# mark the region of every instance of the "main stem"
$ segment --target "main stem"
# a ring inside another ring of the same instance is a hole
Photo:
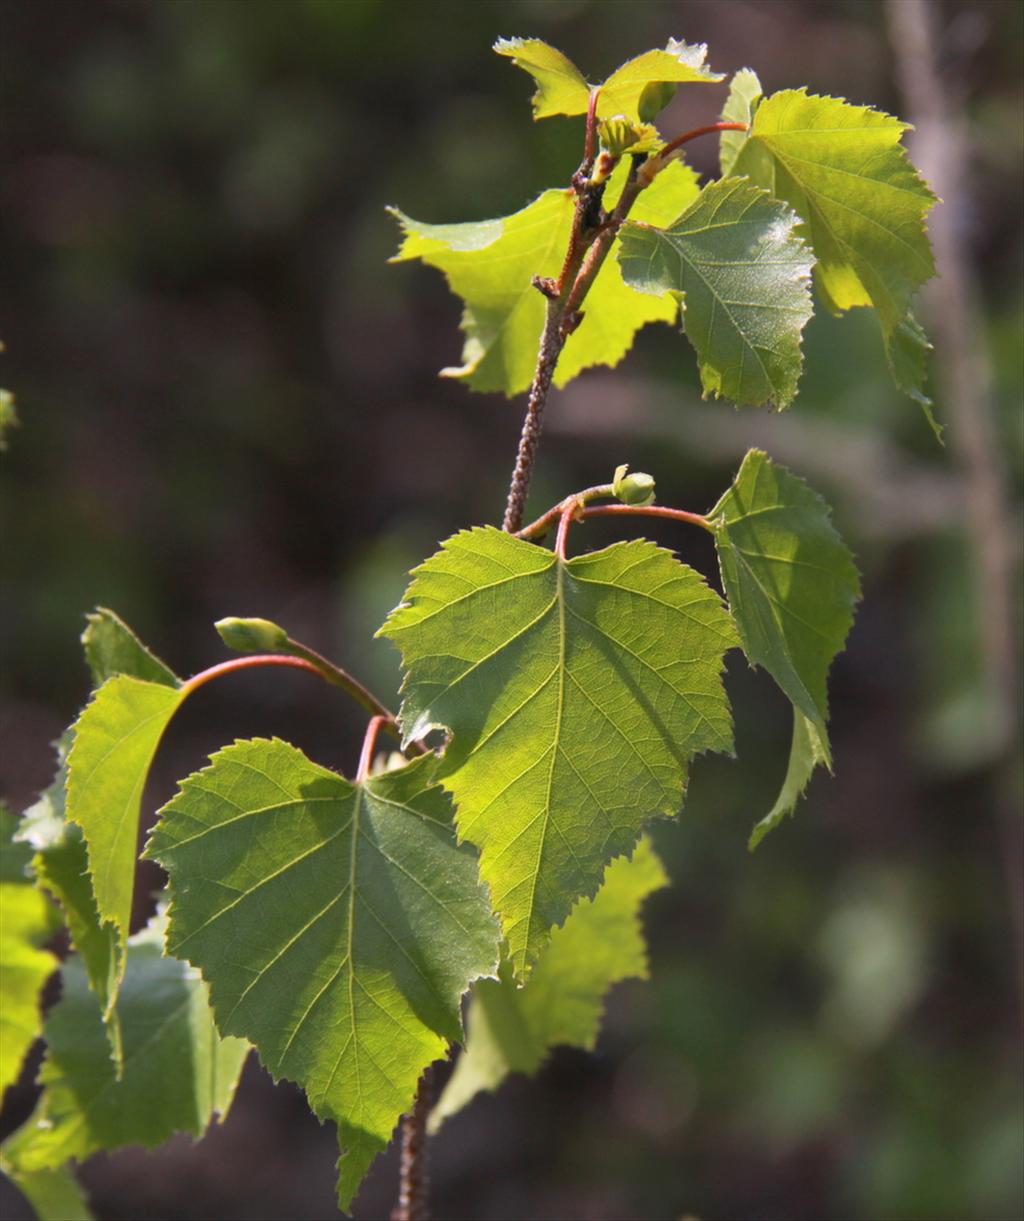
[[[429,1066],[421,1076],[412,1110],[403,1116],[401,1126],[401,1150],[399,1198],[389,1221],[427,1221],[429,1214],[429,1178],[427,1124],[432,1098],[433,1066]]]
[[[643,191],[683,144],[701,135],[724,130],[746,130],[746,123],[719,122],[684,133],[642,163],[637,157],[613,213],[594,223],[604,185],[588,182],[594,164],[597,88],[591,91],[583,162],[572,179],[577,198],[574,221],[563,266],[557,281],[534,278],[534,284],[547,298],[546,316],[505,509],[503,529],[511,534],[520,531],[543,424],[544,412],[554,373],[566,341],[582,320],[581,305],[599,273],[615,239],[638,195]]]

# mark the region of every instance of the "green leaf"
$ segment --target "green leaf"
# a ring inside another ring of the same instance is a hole
[[[595,897],[581,901],[542,951],[527,983],[518,990],[506,965],[499,980],[480,980],[472,989],[467,1017],[468,1035],[465,1049],[430,1118],[433,1131],[481,1090],[494,1090],[511,1071],[534,1073],[554,1046],[565,1043],[591,1050],[596,1042],[604,999],[612,984],[628,978],[647,978],[647,960],[640,919],[640,907],[647,896],[667,883],[665,872],[647,836],[642,837],[632,857],[613,860]]]
[[[708,516],[713,525],[724,587],[748,660],[767,669],[805,721],[797,717],[791,763],[780,799],[754,843],[790,809],[805,785],[814,761],[832,765],[827,732],[827,674],[833,658],[844,646],[860,591],[858,574],[851,555],[832,525],[828,506],[808,485],[771,461],[762,451],[750,450],[746,456],[732,485]]]
[[[755,72],[747,67],[735,73],[730,84],[730,92],[720,117],[727,122],[742,122],[751,125],[762,95],[761,84]],[[747,139],[747,132],[724,131],[720,133],[719,154],[721,177],[732,175],[737,158]]]
[[[117,674],[127,674],[137,678],[170,686],[180,686],[180,681],[169,668],[144,646],[132,629],[114,612],[100,606],[96,611],[86,616],[87,626],[81,638],[86,658],[92,674],[94,685],[98,686]]]
[[[811,95],[802,89],[781,91],[763,100],[757,108],[752,129],[734,167],[736,173],[749,173],[753,180],[787,202],[805,220],[818,261],[817,278],[831,307],[840,310],[863,305],[874,305],[885,323],[895,327],[904,319],[912,294],[936,272],[923,218],[937,199],[913,169],[899,140],[907,125],[885,113],[834,98]]]
[[[57,744],[58,766],[54,781],[20,820],[16,838],[30,847],[33,852],[31,867],[38,885],[47,891],[61,906],[73,948],[81,955],[89,979],[110,1027],[111,1049],[117,1064],[121,1058],[119,1024],[114,1010],[120,955],[117,933],[114,925],[101,923],[89,874],[86,846],[79,827],[65,821],[66,760],[73,734],[68,730]]]
[[[146,851],[169,871],[174,892],[167,949],[197,965],[208,981],[220,1031],[250,1038],[270,1072],[302,1084],[317,1115],[337,1121],[345,1154],[340,1163],[339,1199],[346,1208],[373,1158],[384,1149],[401,1114],[409,1109],[422,1070],[461,1037],[459,1000],[473,979],[496,970],[497,932],[471,849],[455,845],[449,800],[431,780],[432,756],[356,784],[308,760],[300,751],[280,741],[238,742],[214,756],[209,767],[183,781],[177,796],[166,806]]]
[[[29,1172],[20,1172],[8,1165],[0,1154],[0,1169],[15,1185],[30,1203],[39,1221],[94,1221],[94,1216],[89,1207],[85,1193],[71,1171],[67,1167]]]
[[[514,64],[531,74],[537,83],[537,89],[531,100],[535,119],[559,115],[585,114],[588,108],[590,87],[576,66],[562,53],[539,39],[502,38],[495,43],[493,49],[497,54],[510,58]]]
[[[628,61],[613,72],[601,85],[596,110],[598,118],[621,116],[629,120],[647,122],[671,100],[661,92],[655,94],[648,86],[689,82],[711,83],[722,80],[724,76],[712,72],[705,64],[706,45],[687,45],[680,40],[670,39],[665,49],[648,51]],[[493,49],[533,76],[538,86],[532,100],[535,119],[559,115],[582,115],[588,111],[591,88],[577,67],[559,51],[539,39],[499,39]]]
[[[755,826],[749,838],[748,847],[752,852],[767,834],[778,826],[788,814],[792,814],[816,767],[820,765],[828,765],[827,740],[822,739],[814,724],[794,704],[793,708],[794,726],[790,757],[782,788],[773,808]]]
[[[0,1008],[0,1093],[16,1080],[28,1049],[41,1032],[42,1018],[39,1006],[39,995],[43,985],[59,964],[53,954],[40,948],[56,930],[54,911],[45,896],[33,886],[27,871],[31,850],[13,839],[19,820],[0,803],[0,992],[4,1000]]]
[[[102,1014],[79,958],[73,957],[62,966],[63,996],[46,1017],[47,1052],[39,1077],[44,1090],[34,1114],[3,1146],[3,1160],[21,1174],[61,1167],[70,1160],[81,1161],[95,1152],[139,1144],[152,1149],[178,1131],[201,1137],[216,1113],[223,1117],[229,1108],[249,1046],[243,1040],[218,1037],[204,982],[185,963],[163,956],[163,918],[158,918],[128,942],[127,969],[118,1004],[124,1039],[123,1076],[119,1079],[110,1060]]]
[[[597,106],[597,114],[600,119],[620,114],[630,120],[647,121],[640,113],[640,102],[648,85],[666,83],[713,83],[724,79],[723,75],[712,71],[704,64],[707,49],[705,44],[690,45],[680,40],[670,39],[665,49],[648,51],[628,61],[612,73],[602,84]],[[645,114],[650,113],[645,105]]]
[[[926,354],[933,349],[923,329],[909,310],[903,321],[893,329],[882,328],[887,360],[894,382],[903,392],[920,406],[938,442],[943,445],[943,428],[935,418],[932,401],[924,392],[926,377]]]
[[[523,979],[554,924],[562,923],[578,897],[595,894],[609,860],[631,850],[646,819],[657,814],[674,815],[681,805],[690,757],[703,750],[732,750],[731,718],[720,678],[724,651],[737,642],[732,624],[717,596],[696,573],[650,542],[632,541],[565,561],[546,550],[489,527],[454,535],[416,571],[404,600],[379,631],[401,649],[406,673],[401,719],[406,738],[416,738],[435,725],[452,734],[436,775],[455,798],[458,833],[481,849],[481,872],[502,922],[516,976]]]
[[[97,691],[73,727],[73,743],[68,759],[66,818],[81,827],[87,850],[89,871],[99,919],[104,925],[113,926],[116,941],[113,983],[107,987],[107,1012],[114,1002],[125,965],[124,950],[130,927],[141,800],[150,765],[164,730],[187,693],[182,688],[142,680],[122,674],[107,680]]]
[[[894,347],[908,343],[907,317],[913,295],[936,272],[924,220],[936,197],[913,168],[900,141],[907,125],[883,112],[850,104],[841,99],[811,95],[802,89],[778,92],[758,104],[750,134],[739,150],[732,167],[786,202],[802,217],[817,259],[815,280],[827,305],[836,313],[857,306],[872,306],[877,310],[896,383],[918,402],[923,375],[923,348],[908,362],[907,348],[894,354]]]
[[[443,271],[453,292],[466,302],[461,325],[466,337],[460,367],[444,369],[441,375],[462,378],[474,389],[515,395],[526,389],[532,380],[545,313],[544,299],[531,282],[533,275],[557,277],[562,265],[572,224],[575,201],[570,191],[549,189],[521,211],[503,219],[452,225],[425,225],[391,209],[404,230],[404,242],[392,262],[416,258]],[[609,256],[588,293],[583,321],[566,343],[555,374],[554,383],[561,388],[584,368],[597,364],[616,365],[627,352],[638,329],[650,322],[674,322],[678,313],[676,302],[645,297],[625,287],[615,258]],[[673,162],[638,199],[631,214],[652,224],[668,224],[698,193],[696,177],[688,167]],[[610,207],[620,192],[629,168],[622,162],[613,175],[605,194]]]
[[[787,405],[794,396],[802,367],[801,333],[812,312],[809,286],[813,255],[794,231],[799,219],[786,207],[741,179],[725,179],[709,184],[686,211],[666,229],[630,221],[623,227],[619,260],[624,280],[638,292],[671,296],[683,303],[684,330],[697,352],[704,395],[722,395],[738,403]]]

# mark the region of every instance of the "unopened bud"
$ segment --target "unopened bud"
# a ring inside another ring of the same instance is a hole
[[[287,632],[275,623],[261,618],[226,617],[216,622],[214,626],[225,644],[232,650],[244,653],[255,653],[281,651],[289,644],[289,638]]]
[[[613,493],[624,504],[635,506],[651,504],[655,498],[655,481],[652,475],[642,472],[628,473],[628,465],[623,464],[616,469],[613,484]]]

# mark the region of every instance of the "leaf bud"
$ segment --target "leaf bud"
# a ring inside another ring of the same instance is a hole
[[[283,650],[289,644],[289,637],[285,630],[273,622],[260,618],[227,617],[216,622],[214,626],[225,644],[232,650],[244,653],[274,652]]]
[[[613,484],[613,494],[624,504],[635,506],[651,504],[655,498],[655,481],[652,475],[642,472],[628,473],[628,465],[623,464],[616,468]]]

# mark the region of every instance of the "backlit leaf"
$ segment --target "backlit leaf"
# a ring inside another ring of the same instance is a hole
[[[113,927],[116,937],[116,958],[113,986],[108,989],[108,1005],[113,1002],[124,968],[124,947],[130,929],[141,800],[150,765],[166,726],[184,698],[184,689],[121,674],[107,680],[97,691],[73,727],[73,743],[68,759],[66,818],[80,826],[85,840],[92,886],[100,922]]]
[[[113,1003],[116,995],[120,954],[116,927],[100,921],[88,867],[87,852],[81,829],[65,820],[66,757],[72,737],[69,730],[57,745],[58,767],[54,781],[20,820],[16,837],[33,849],[31,868],[38,882],[60,905],[74,949],[80,954],[89,979],[110,1028],[111,1048],[116,1063],[120,1061],[121,1051],[117,1017]]]
[[[58,964],[53,954],[41,948],[57,928],[54,910],[44,895],[33,886],[28,870],[31,849],[13,840],[19,820],[0,803],[0,985],[0,1093],[17,1079],[26,1053],[41,1032],[42,1016],[39,1004],[41,988]]]
[[[802,365],[801,333],[812,312],[809,277],[814,257],[794,231],[799,219],[787,207],[741,179],[725,179],[709,184],[683,214],[665,229],[630,221],[622,229],[619,260],[624,280],[639,292],[673,296],[682,302],[684,330],[697,352],[704,395],[725,396],[738,403],[787,405],[794,396]]]
[[[687,45],[680,40],[670,39],[665,49],[645,52],[620,66],[600,86],[596,112],[599,119],[620,115],[633,121],[647,121],[670,100],[662,95],[656,108],[652,102],[640,113],[640,101],[649,85],[691,82],[712,83],[723,79],[722,75],[713,72],[705,65],[706,45]],[[511,58],[516,65],[532,75],[538,86],[532,100],[535,119],[558,115],[585,115],[589,107],[590,87],[578,68],[559,51],[539,39],[499,39],[493,48],[498,54]]]
[[[409,1107],[423,1068],[446,1053],[448,1042],[461,1039],[460,998],[473,980],[496,970],[498,934],[471,848],[456,846],[448,797],[431,780],[432,756],[356,784],[308,760],[302,753],[280,741],[238,742],[213,756],[210,766],[183,781],[177,796],[165,807],[146,851],[169,871],[173,892],[167,950],[197,965],[208,981],[220,1031],[249,1038],[269,1071],[302,1084],[317,1115],[337,1121],[342,1148],[338,1197],[346,1208],[373,1158],[384,1149],[399,1118]]]
[[[718,598],[697,573],[651,543],[636,540],[562,562],[554,553],[488,527],[453,535],[416,572],[404,600],[380,631],[400,648],[406,672],[401,719],[406,737],[417,738],[431,726],[446,727],[452,735],[436,774],[455,799],[458,833],[481,848],[481,872],[502,922],[516,976],[523,979],[554,925],[562,923],[578,898],[595,894],[609,860],[632,850],[644,822],[656,814],[673,815],[680,809],[691,756],[703,750],[732,750],[731,716],[721,682],[722,654],[738,641]]]
[[[754,114],[762,96],[760,81],[753,70],[745,68],[735,73],[730,84],[730,93],[721,114],[722,121],[752,124]],[[736,131],[722,131],[719,137],[719,156],[721,176],[726,177],[732,174],[736,160],[747,139],[747,133]]]
[[[722,74],[713,72],[705,63],[707,49],[705,44],[690,45],[680,40],[670,39],[665,49],[648,51],[626,62],[612,73],[602,84],[597,106],[597,116],[602,118],[620,114],[631,120],[644,120],[639,112],[639,101],[648,85],[660,83],[714,83],[724,79]]]
[[[430,1118],[433,1130],[464,1106],[478,1091],[495,1089],[510,1072],[535,1073],[552,1047],[563,1043],[591,1050],[596,1042],[605,995],[613,984],[626,978],[647,978],[647,959],[639,911],[645,898],[668,880],[647,836],[642,837],[631,859],[623,856],[613,861],[595,898],[581,901],[543,949],[527,983],[518,989],[506,965],[499,980],[479,980],[472,989],[467,1016],[468,1035],[465,1049]]]
[[[539,39],[501,38],[494,45],[493,50],[500,55],[510,58],[514,64],[532,75],[538,85],[532,99],[534,118],[539,119],[555,115],[573,115],[586,113],[589,101],[589,86],[577,67],[562,53]]]
[[[791,809],[817,761],[832,766],[827,731],[827,674],[834,657],[844,646],[859,593],[859,579],[851,554],[833,527],[827,505],[806,483],[773,463],[762,451],[750,450],[733,483],[708,516],[714,527],[724,588],[747,656],[752,664],[764,666],[791,701],[797,714],[791,763],[778,804],[753,839],[752,846]]]
[[[836,313],[857,306],[873,306],[878,313],[894,378],[901,389],[921,403],[935,428],[923,398],[923,336],[914,340],[918,351],[911,357],[906,346],[916,325],[907,321],[913,294],[936,273],[924,217],[937,199],[912,166],[900,141],[907,125],[885,113],[835,98],[811,95],[802,89],[781,91],[759,102],[749,136],[736,153],[731,172],[745,175],[787,203],[801,216],[817,260],[815,279],[825,303]]]
[[[87,616],[87,626],[81,638],[86,658],[92,673],[94,685],[99,686],[109,678],[119,674],[126,674],[137,678],[170,686],[180,686],[180,679],[146,647],[127,624],[113,611],[101,607]]]
[[[392,262],[416,258],[443,271],[453,292],[465,301],[461,325],[466,337],[460,367],[442,370],[443,375],[464,379],[473,389],[516,395],[530,386],[545,315],[545,300],[531,282],[533,275],[557,277],[562,265],[573,219],[574,199],[570,191],[549,189],[521,211],[503,219],[450,225],[426,225],[393,210],[404,231],[402,246]],[[627,352],[638,329],[650,322],[673,322],[679,313],[676,302],[637,294],[624,284],[615,258],[617,241],[589,292],[581,325],[569,336],[555,373],[555,385],[563,386],[585,368],[597,364],[616,365]],[[697,195],[696,175],[687,166],[674,162],[640,195],[630,214],[639,220],[662,226],[675,218]],[[613,175],[606,192],[606,206],[611,206],[620,193],[628,168],[624,161]]]

